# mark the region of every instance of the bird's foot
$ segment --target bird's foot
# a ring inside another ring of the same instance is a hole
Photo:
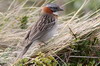
[[[41,42],[39,44],[40,48],[46,46],[48,44],[43,41],[39,41]]]
[[[47,44],[42,43],[39,44],[40,47],[43,47]]]

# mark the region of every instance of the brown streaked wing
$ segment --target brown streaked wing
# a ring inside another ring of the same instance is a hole
[[[45,14],[43,15],[42,15],[38,21],[35,25],[35,26],[31,28],[27,35],[25,39],[29,39],[31,41],[37,40],[38,39],[47,32],[51,29],[52,29],[55,24],[55,17],[53,15],[49,14]]]

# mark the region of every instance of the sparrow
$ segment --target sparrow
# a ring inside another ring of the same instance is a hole
[[[43,42],[44,42],[50,39],[54,34],[57,26],[56,22],[58,14],[56,14],[60,11],[63,11],[63,9],[61,9],[58,5],[53,3],[50,3],[48,4],[42,8],[42,13],[39,19],[35,24],[36,25],[33,25],[27,34],[25,38],[23,43],[25,43],[26,41],[27,44],[19,56],[19,58],[23,58],[21,57],[26,53],[29,48],[33,43],[33,42],[37,40]]]

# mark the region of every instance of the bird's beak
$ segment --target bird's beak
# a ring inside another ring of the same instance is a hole
[[[59,8],[59,11],[65,11],[61,8]]]

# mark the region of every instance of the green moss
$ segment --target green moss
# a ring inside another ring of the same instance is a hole
[[[59,66],[63,66],[61,65],[66,66],[66,65],[69,66],[94,66],[98,64],[100,60],[100,58],[99,60],[100,54],[99,49],[98,49],[94,46],[99,44],[99,43],[98,39],[96,37],[92,38],[92,40],[88,39],[75,39],[69,47],[74,50],[69,51],[72,53],[69,55],[68,55],[70,58],[69,59],[67,63],[65,59],[67,59],[67,56],[66,58],[67,54],[69,53],[67,51],[60,54],[59,52],[60,55],[58,56],[64,61],[63,63],[60,59],[58,60],[57,58],[57,60],[59,64]],[[65,52],[66,54],[66,56],[65,56]],[[72,57],[69,56],[74,56]],[[96,58],[93,58],[94,57]]]
[[[20,21],[20,28],[22,29],[26,29],[27,28],[28,18],[27,16],[23,16]]]
[[[35,66],[33,65],[38,66],[57,66],[58,62],[55,60],[53,56],[47,56],[43,53],[39,52],[35,58],[31,58],[30,60],[25,58],[19,61],[15,66],[28,66],[32,65]]]

